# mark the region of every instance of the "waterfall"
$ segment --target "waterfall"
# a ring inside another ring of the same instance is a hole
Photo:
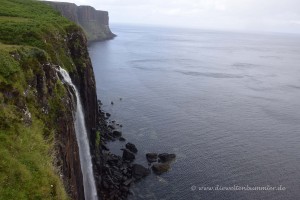
[[[74,123],[77,141],[79,149],[79,153],[82,173],[83,177],[84,192],[85,196],[85,200],[98,200],[93,171],[89,145],[84,115],[82,105],[80,98],[80,96],[67,71],[66,71],[60,67],[58,70],[60,74],[61,74],[63,78],[63,82],[66,83],[71,86],[74,90],[76,96],[77,106],[75,119]]]

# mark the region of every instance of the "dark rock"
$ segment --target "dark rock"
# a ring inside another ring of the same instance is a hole
[[[119,141],[126,141],[126,139],[122,137],[121,138],[120,136]]]
[[[115,186],[116,184],[111,177],[112,176],[107,176],[107,180],[109,181],[111,186]]]
[[[135,145],[131,143],[128,143],[124,146],[127,146],[125,147],[131,151],[131,152],[135,153],[139,152],[138,151]]]
[[[114,104],[112,100],[111,103],[112,106]]]
[[[123,157],[122,155],[123,160],[130,161],[131,162],[135,159],[135,155],[130,151],[126,149],[124,149],[123,152]]]
[[[123,176],[121,172],[117,171],[114,171],[113,174],[116,179],[121,180],[122,180]]]
[[[126,186],[131,184],[134,180],[133,179],[129,179],[127,180],[123,183],[125,186]]]
[[[129,190],[129,194],[133,196],[135,196],[135,194],[133,190]]]
[[[118,164],[119,160],[119,158],[117,157],[108,157],[107,162],[109,164],[113,166]]]
[[[119,189],[123,192],[126,193],[129,191],[129,188],[125,186],[123,186]]]
[[[106,117],[110,117],[112,115],[110,113],[106,113]]]
[[[122,170],[122,171],[125,176],[128,172],[126,168]]]
[[[170,167],[169,163],[157,163],[153,164],[152,168],[153,172],[159,175],[163,173],[168,171],[170,168]]]
[[[102,169],[103,169],[104,172],[109,172],[110,170],[110,166],[106,164],[107,165],[104,165]]]
[[[108,189],[109,188],[109,184],[104,180],[102,183],[103,188]]]
[[[114,129],[116,128],[112,125],[108,125],[108,128],[113,129]]]
[[[133,177],[137,179],[140,179],[150,174],[150,170],[141,165],[137,164],[134,164],[132,170]]]
[[[165,162],[169,162],[173,161],[176,157],[176,155],[174,154],[162,153],[164,154],[159,154],[158,156],[160,160],[160,162],[164,162],[163,163]]]
[[[128,177],[127,179],[127,176],[124,175],[122,178],[121,182],[123,182],[127,181]]]
[[[152,163],[153,162],[157,162],[158,157],[157,153],[148,153],[147,152],[146,157],[148,161],[148,162]]]
[[[109,151],[109,150],[105,145],[101,144],[101,146],[102,150]]]
[[[122,132],[118,131],[117,132],[116,130],[112,132],[113,137],[121,137],[122,136]]]
[[[108,134],[106,135],[108,136],[106,136],[108,140],[114,140],[114,138]],[[112,134],[112,133],[111,132],[111,134]]]

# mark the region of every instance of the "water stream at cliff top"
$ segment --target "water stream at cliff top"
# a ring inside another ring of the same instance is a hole
[[[85,123],[84,115],[81,101],[79,95],[79,94],[68,73],[68,72],[61,68],[59,68],[59,72],[63,77],[63,81],[69,85],[73,88],[76,95],[76,99],[77,103],[76,108],[76,112],[74,124],[79,151],[80,160],[82,173],[83,177],[84,190],[85,198],[87,200],[96,200],[98,199],[97,194],[94,177],[93,173],[92,164],[89,145],[86,128]]]

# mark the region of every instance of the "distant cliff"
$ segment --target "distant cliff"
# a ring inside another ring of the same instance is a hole
[[[116,36],[111,31],[109,27],[109,18],[108,13],[107,11],[103,11],[95,10],[93,7],[89,6],[78,6],[74,3],[54,2],[45,2],[51,5],[57,10],[65,17],[74,22],[82,27],[87,37],[88,41],[102,40],[111,39]]]

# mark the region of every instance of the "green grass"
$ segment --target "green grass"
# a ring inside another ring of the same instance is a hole
[[[0,52],[0,69],[1,79],[4,81],[6,81],[6,78],[19,71],[20,70],[19,63],[11,56],[7,56],[6,52]]]
[[[33,47],[17,46],[9,46],[1,44],[0,53],[0,151],[0,200],[45,199],[68,199],[62,181],[59,177],[59,172],[54,166],[54,144],[55,128],[54,121],[57,117],[57,112],[62,110],[63,105],[60,99],[66,94],[65,90],[60,81],[56,82],[54,95],[49,99],[50,111],[48,115],[43,114],[36,95],[35,88],[28,89],[28,82],[31,82],[36,74],[43,73],[40,69],[40,62],[47,58],[46,53],[42,50]],[[31,114],[31,123],[24,122],[24,109],[27,107]],[[17,52],[20,57],[20,61],[16,61],[11,55]],[[26,90],[29,92],[25,97],[24,93]],[[56,102],[55,106],[50,102]],[[45,125],[51,124],[50,128]]]
[[[10,199],[8,200],[17,199],[42,199],[40,200],[49,199],[67,199],[67,197],[60,179],[55,170],[52,163],[52,159],[49,150],[53,148],[52,146],[53,142],[49,139],[49,141],[46,141],[43,136],[44,125],[42,121],[35,119],[30,127],[25,127],[20,123],[14,123],[14,126],[4,130],[0,130],[0,158],[1,156],[0,165],[0,199]],[[14,108],[6,108],[10,110]]]
[[[100,145],[100,141],[101,137],[100,139],[101,135],[99,130],[97,131],[96,132],[96,141],[95,139],[96,143],[96,148],[98,149]]]
[[[81,31],[76,25],[62,17],[48,5],[37,1],[27,0],[0,0],[0,120],[0,200],[21,200],[25,199],[40,200],[55,199],[59,200],[68,198],[61,180],[58,169],[54,166],[55,154],[54,146],[55,142],[54,138],[57,133],[56,120],[64,111],[64,105],[62,101],[66,94],[66,90],[59,80],[53,82],[53,94],[49,95],[46,88],[44,92],[47,96],[47,103],[49,107],[49,114],[42,113],[42,106],[38,97],[36,89],[33,87],[36,76],[44,76],[41,65],[48,62],[57,64],[70,71],[74,71],[74,61],[68,55],[68,47],[65,41],[70,30]],[[24,109],[27,107],[31,114],[31,121],[27,123],[24,119]],[[75,62],[80,63],[80,57]]]
[[[50,56],[53,61],[70,71],[74,70],[74,66],[72,60],[66,56],[67,46],[63,45],[67,36],[67,30],[70,29],[78,30],[79,28],[73,23],[63,17],[57,12],[52,9],[52,7],[41,2],[30,0],[0,0],[1,9],[0,10],[0,42],[4,44],[33,46],[45,50]]]

